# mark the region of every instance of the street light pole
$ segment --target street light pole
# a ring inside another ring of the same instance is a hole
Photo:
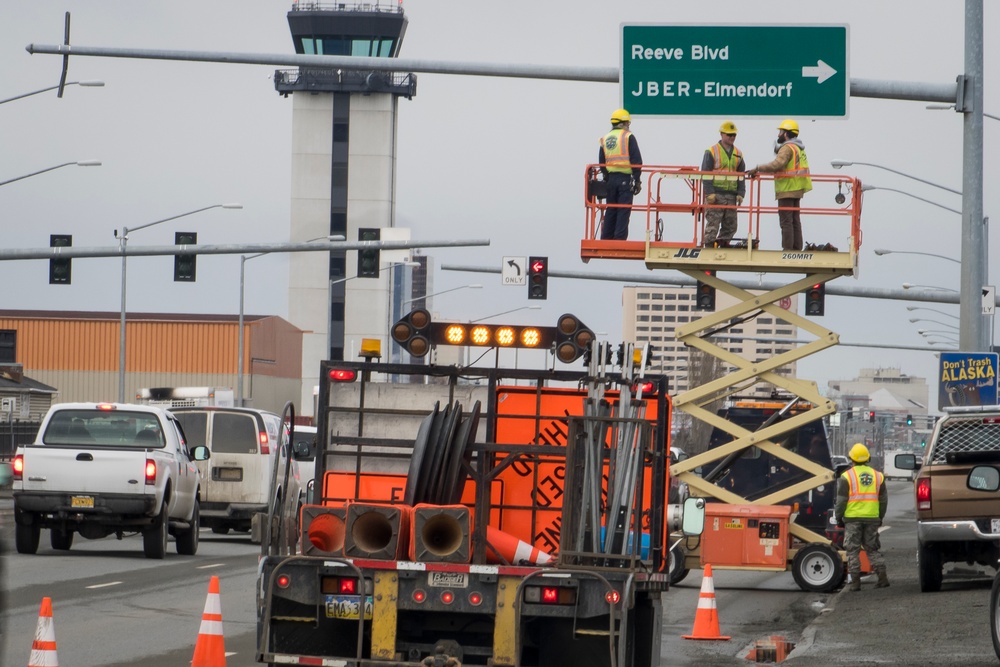
[[[961,191],[938,184],[897,170],[892,168],[877,164],[865,162],[855,161],[833,160],[830,165],[837,170],[845,166],[862,165],[885,170],[905,177],[958,195],[962,195]]]
[[[890,249],[879,248],[874,250],[874,254],[881,256],[889,254],[908,254],[928,256],[934,257],[946,260],[957,264],[961,264],[960,260],[955,259],[950,257],[938,254],[932,253],[913,251],[890,250]]]
[[[131,228],[123,226],[121,232],[114,230],[114,235],[118,238],[121,257],[121,296],[119,346],[119,373],[118,402],[125,403],[126,347],[126,324],[127,302],[126,294],[127,276],[127,244],[129,231],[133,232],[208,210],[216,208],[235,209],[243,209],[242,204],[234,203],[212,205]]]
[[[939,321],[926,318],[910,318],[909,321],[911,323],[924,322],[928,322],[944,326],[957,331],[959,327],[955,325]]]
[[[31,96],[58,89],[59,84],[9,98],[0,100],[0,104],[3,104],[21,99]],[[86,80],[82,81],[68,82],[64,84],[65,86],[74,85],[78,85],[82,87],[102,87],[106,84],[102,81],[96,80]]]
[[[57,169],[68,166],[81,166],[85,167],[94,166],[101,166],[102,162],[98,160],[81,160],[83,161],[68,162],[57,165],[21,176],[3,181],[0,181],[0,186],[1,186],[41,174]]]
[[[893,192],[905,195],[918,200],[957,214],[962,215],[962,211],[938,203],[902,190],[868,184],[863,184],[861,188],[862,192],[874,190],[881,190]]]
[[[933,312],[958,320],[958,316],[953,315],[943,311],[931,308],[910,306],[907,306],[906,309],[911,312],[919,310],[925,310]]]

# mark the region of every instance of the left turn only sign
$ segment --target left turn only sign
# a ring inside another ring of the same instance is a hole
[[[527,284],[526,280],[527,266],[527,258],[522,256],[521,257],[505,256],[502,261],[502,284],[522,286]]]

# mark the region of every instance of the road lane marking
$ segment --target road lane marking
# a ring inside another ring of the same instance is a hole
[[[90,589],[96,589],[100,588],[109,587],[122,584],[122,581],[114,581],[110,582],[88,586],[85,588]]]
[[[196,569],[207,569],[216,568],[224,566],[224,564],[222,563],[216,563],[214,564],[210,564],[196,567]]]

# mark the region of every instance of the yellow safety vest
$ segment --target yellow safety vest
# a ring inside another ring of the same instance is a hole
[[[613,129],[600,140],[604,150],[605,162],[608,172],[619,173],[631,173],[632,169],[628,147],[631,132],[621,129]]]
[[[714,171],[731,172],[736,172],[742,157],[740,149],[734,147],[731,155],[727,155],[719,143],[715,143],[709,150],[713,157],[714,161]],[[730,179],[713,179],[713,187],[717,190],[723,191],[736,192],[738,184],[738,180],[729,178]]]
[[[806,192],[812,190],[809,166],[805,150],[794,144],[787,144],[792,150],[792,157],[782,171],[777,173],[775,179],[775,190],[778,194],[786,192],[801,191]]]
[[[849,493],[848,500],[844,514],[844,518],[879,518],[880,511],[879,492],[884,480],[883,474],[868,466],[854,466],[841,475],[849,481]]]

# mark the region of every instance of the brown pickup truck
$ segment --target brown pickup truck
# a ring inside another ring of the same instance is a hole
[[[996,568],[1000,554],[1000,494],[983,486],[978,474],[973,474],[978,466],[1000,466],[1000,406],[950,409],[936,424],[922,465],[917,473],[914,485],[917,517],[919,582],[923,592],[939,591],[942,584],[944,565],[948,563],[977,564]],[[918,468],[913,454],[900,454],[895,457],[895,466],[912,470]]]

